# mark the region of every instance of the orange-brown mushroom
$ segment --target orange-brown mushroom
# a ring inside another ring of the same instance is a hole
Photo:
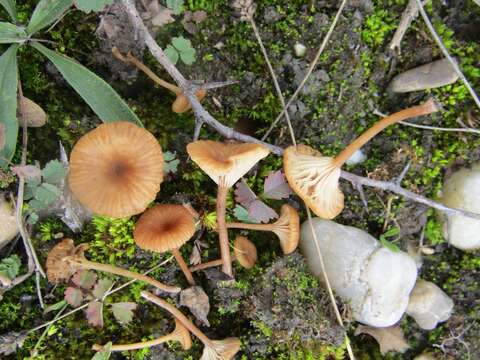
[[[424,104],[400,111],[382,119],[356,139],[334,158],[323,156],[317,151],[305,145],[291,146],[285,150],[283,158],[285,174],[289,184],[295,192],[317,216],[327,219],[333,219],[344,209],[344,197],[339,187],[339,180],[342,166],[350,156],[372,138],[389,125],[414,117],[429,114],[440,110],[431,98]]]
[[[161,148],[154,136],[146,130],[129,122],[121,122],[105,123],[83,136],[75,145],[72,151],[70,161],[70,172],[68,178],[69,186],[74,194],[82,204],[97,214],[116,218],[129,216],[143,212],[150,202],[154,200],[160,188],[160,184],[163,179],[163,156]]]
[[[218,185],[217,202],[217,228],[219,236],[221,255],[223,262],[222,271],[229,276],[233,277],[228,239],[228,234],[225,222],[226,200],[228,190],[246,173],[260,160],[269,155],[269,149],[262,145],[253,143],[237,143],[229,142],[225,143],[205,140],[199,140],[187,145],[187,151],[193,161]]]
[[[227,228],[232,228],[253,230],[266,231],[271,231],[275,233],[279,239],[282,250],[284,254],[290,254],[297,248],[300,235],[298,210],[287,204],[282,205],[280,217],[274,223],[268,224],[257,224],[241,223],[237,222],[227,223]]]
[[[180,288],[164,284],[148,276],[130,271],[125,269],[110,265],[93,262],[86,259],[83,252],[88,248],[88,244],[81,244],[75,247],[72,239],[66,238],[53,247],[48,256],[46,265],[47,269],[47,279],[52,283],[57,284],[61,282],[68,281],[73,274],[79,270],[95,270],[123,276],[145,282],[163,291],[171,293],[176,293],[180,292]]]
[[[112,345],[111,351],[123,351],[136,350],[140,349],[155,346],[167,342],[172,341],[176,341],[180,343],[183,350],[187,350],[191,348],[192,343],[190,333],[188,330],[179,320],[175,319],[175,329],[170,333],[152,340],[141,342],[126,344]],[[104,349],[104,345],[95,344],[92,346],[92,350],[97,351],[101,351]]]
[[[171,251],[190,285],[194,286],[195,282],[192,275],[179,250],[179,248],[187,242],[194,234],[196,229],[195,224],[195,220],[190,211],[184,205],[164,204],[160,204],[149,209],[142,214],[136,225],[134,232],[134,239],[137,245],[143,249],[161,253]]]

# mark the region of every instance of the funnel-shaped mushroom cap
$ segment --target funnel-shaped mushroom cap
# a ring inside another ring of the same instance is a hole
[[[199,360],[230,360],[234,358],[236,354],[240,349],[241,343],[239,339],[235,337],[231,337],[221,340],[214,340],[210,341],[214,344],[214,348],[210,348],[209,346],[205,346],[202,356]]]
[[[160,146],[154,136],[146,130],[128,122],[114,122],[101,125],[83,136],[76,144],[71,152],[69,182],[70,188],[81,203],[97,214],[113,217],[125,217],[140,213],[154,200],[163,179],[163,156]]]
[[[75,247],[72,239],[67,238],[64,239],[52,248],[47,257],[46,264],[46,272],[47,278],[50,283],[57,284],[64,281],[67,281],[78,269],[68,261],[64,261],[68,258],[76,256],[83,257],[83,253],[86,248],[85,243]]]
[[[179,320],[175,319],[175,328],[174,332],[178,337],[177,341],[178,340],[181,344],[183,350],[187,350],[191,348],[192,344],[190,333],[188,330]]]
[[[176,113],[183,113],[191,109],[191,105],[187,97],[184,93],[180,93],[177,97],[175,101],[173,102],[172,107],[172,111]],[[207,93],[206,89],[201,89],[197,90],[196,95],[197,99],[201,102],[205,97]]]
[[[297,210],[288,204],[284,204],[281,209],[281,213],[279,218],[276,222],[272,224],[273,229],[272,230],[279,238],[281,247],[284,254],[289,254],[293,252],[298,246],[300,234],[299,223],[299,218]]]
[[[241,266],[247,269],[251,269],[255,264],[257,260],[257,250],[254,244],[247,238],[243,236],[237,236],[234,242],[234,253],[237,260]]]
[[[269,154],[269,149],[262,145],[253,143],[227,143],[205,140],[199,140],[187,145],[187,151],[193,161],[214,181],[219,185],[223,177],[227,187],[231,187],[259,161]]]
[[[286,149],[283,156],[285,174],[289,184],[295,192],[318,217],[326,219],[332,219],[338,215],[343,209],[344,205],[344,196],[339,187],[339,181],[341,170],[334,163],[334,159],[329,157],[324,157],[317,151],[305,145],[298,145],[297,147],[291,146]]]
[[[165,204],[161,204],[153,207],[144,212],[137,223],[134,232],[134,239],[136,243],[140,248],[161,253],[180,248],[185,243],[192,237],[195,232],[195,221],[191,213],[183,205]]]

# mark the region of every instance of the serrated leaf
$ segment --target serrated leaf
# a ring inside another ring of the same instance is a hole
[[[288,184],[286,180],[285,176],[281,170],[279,170],[269,174],[266,178],[264,184],[264,196],[270,199],[274,199],[279,200],[287,198],[292,194],[292,190]]]
[[[80,10],[85,12],[87,13],[92,12],[90,11],[97,12],[103,10],[107,5],[111,5],[113,2],[113,0],[75,0],[74,2],[76,7]]]
[[[355,335],[363,334],[367,334],[375,338],[380,347],[380,350],[383,356],[389,351],[393,351],[403,353],[410,348],[405,339],[402,331],[399,326],[395,326],[384,328],[376,328],[367,326],[359,325],[355,331]]]
[[[46,183],[43,183],[35,189],[35,194],[34,192],[35,199],[46,205],[50,204],[56,200],[60,194],[60,192],[59,188],[54,185]]]
[[[113,283],[114,282],[107,278],[102,278],[96,283],[92,292],[95,298],[101,300],[105,294],[111,287]]]
[[[38,200],[34,199],[33,199],[29,201],[28,204],[31,209],[31,210],[35,211],[39,211],[45,208],[46,206],[47,205]]]
[[[41,175],[41,170],[37,166],[31,165],[26,165],[22,166],[21,165],[17,166],[13,166],[11,167],[11,171],[20,177],[24,177],[27,181],[35,180],[36,179],[40,179]]]
[[[169,151],[165,151],[163,154],[164,161],[166,161],[166,162],[174,160],[176,158],[175,154]]]
[[[191,41],[181,36],[179,37],[173,37],[171,41],[172,45],[180,52],[186,51],[187,50],[191,48]]]
[[[195,49],[191,48],[180,52],[180,57],[183,62],[188,65],[189,65],[193,64],[196,58],[196,53]]]
[[[87,290],[92,288],[95,283],[97,279],[97,276],[94,272],[86,270],[81,270],[77,272],[76,272],[72,278],[72,282],[77,286]]]
[[[256,221],[249,216],[248,210],[243,207],[242,206],[237,204],[234,209],[233,211],[234,215],[239,221],[249,223],[258,223],[258,221]]]
[[[67,301],[66,300],[62,300],[58,302],[47,306],[44,310],[43,313],[44,315],[50,313],[50,312],[59,310],[63,308],[67,303]]]
[[[167,0],[166,3],[168,8],[172,9],[172,10],[176,16],[177,15],[181,14],[184,9],[184,0]]]
[[[243,179],[241,181],[236,184],[234,192],[235,197],[235,201],[241,204],[243,207],[248,208],[251,204],[251,203],[257,199],[256,195],[247,184]]]
[[[169,44],[164,51],[165,54],[175,66],[179,58],[179,54],[177,50],[171,45]]]
[[[180,161],[177,159],[174,160],[169,162],[165,162],[164,165],[164,171],[166,174],[170,173],[174,174],[177,172]]]
[[[26,30],[29,35],[31,35],[48,26],[53,23],[57,20],[72,6],[73,2],[72,0],[40,0],[37,4],[28,25]]]
[[[24,29],[13,24],[6,22],[0,22],[0,44],[13,43],[22,43],[26,41],[28,37]]]
[[[257,222],[268,223],[272,219],[278,218],[278,214],[271,208],[259,199],[254,200],[248,208],[248,214],[250,218]]]
[[[109,342],[103,346],[102,350],[98,352],[93,356],[91,360],[107,360],[110,358],[112,350],[112,342]]]
[[[0,265],[0,272],[2,275],[7,277],[12,280],[18,275],[20,269],[21,263],[21,262],[20,258],[16,255],[12,255],[8,257],[1,260]]]
[[[396,253],[399,252],[400,252],[400,250],[397,245],[387,240],[384,236],[385,235],[381,235],[379,239],[382,245],[389,250]]]
[[[16,4],[14,0],[0,0],[0,3],[5,9],[11,18],[11,19],[17,21]]]
[[[64,179],[67,174],[67,169],[59,160],[55,159],[48,162],[42,170],[43,181],[52,184],[60,183],[59,182]]]
[[[86,312],[86,317],[89,324],[96,327],[103,327],[103,302],[92,301],[88,304],[85,314]]]
[[[124,121],[130,121],[138,125],[143,127],[142,123],[135,114],[129,107],[120,97],[111,86],[95,74],[74,60],[49,49],[37,42],[32,42],[31,45],[49,59],[55,66],[66,80],[85,101],[99,117],[103,122]]]
[[[133,316],[133,310],[135,310],[137,306],[137,304],[133,302],[121,302],[119,303],[115,303],[111,304],[112,311],[115,318],[119,323],[123,325],[127,324],[132,320]]]
[[[151,20],[152,24],[153,25],[157,27],[161,27],[167,24],[172,23],[176,20],[171,16],[173,15],[173,11],[171,9],[163,7],[159,5],[158,6],[158,10],[154,15]]]
[[[0,94],[0,121],[3,125],[3,129],[4,137],[3,141],[4,145],[0,150],[0,166],[5,168],[14,155],[17,141],[18,130],[17,109],[17,88],[18,82],[17,73],[18,73],[16,56],[19,45],[13,43],[0,57]]]
[[[83,300],[83,296],[82,292],[79,288],[73,287],[69,287],[65,290],[64,294],[66,302],[73,307],[77,307],[81,305]]]

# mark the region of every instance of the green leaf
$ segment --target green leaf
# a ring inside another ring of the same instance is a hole
[[[114,282],[107,278],[102,278],[96,283],[92,292],[93,296],[98,299],[101,300],[107,291],[112,287],[113,283]]]
[[[237,204],[234,209],[233,212],[234,212],[234,216],[239,220],[243,222],[250,223],[258,223],[252,219],[249,215],[248,210],[242,206]]]
[[[91,360],[107,360],[110,358],[112,350],[112,342],[109,342],[103,346],[103,350],[98,352],[93,356]]]
[[[184,9],[184,0],[167,0],[166,3],[167,7],[171,9],[174,13],[176,15],[178,15],[182,13]]]
[[[191,48],[184,51],[180,52],[180,57],[183,62],[188,65],[192,65],[196,58],[196,53],[195,49]]]
[[[0,3],[5,9],[13,20],[17,21],[16,5],[15,0],[0,0]]]
[[[165,54],[175,66],[179,58],[179,54],[177,50],[171,45],[169,44],[164,51]]]
[[[56,200],[60,194],[61,193],[59,188],[54,185],[47,183],[42,183],[40,186],[35,189],[35,199],[46,205],[50,204]]]
[[[5,276],[12,280],[18,275],[20,269],[21,263],[21,262],[20,258],[16,255],[12,255],[8,257],[3,259],[0,263],[0,273]]]
[[[28,37],[24,29],[13,24],[6,22],[0,22],[0,43],[21,43],[25,42]]]
[[[163,154],[164,161],[168,162],[174,160],[176,158],[175,154],[169,151],[165,151]]]
[[[186,39],[181,36],[179,37],[173,37],[171,42],[174,47],[180,52],[185,51],[192,48],[190,40]]]
[[[400,228],[398,227],[394,227],[386,231],[383,235],[385,237],[391,237],[396,236],[400,234]]]
[[[386,239],[384,235],[381,235],[379,240],[384,247],[391,251],[396,253],[400,252],[400,250],[396,244],[387,240]]]
[[[114,316],[119,323],[123,325],[128,323],[132,320],[133,316],[133,310],[135,310],[137,306],[137,304],[133,302],[121,302],[119,303],[115,303],[111,305],[112,311]]]
[[[43,180],[44,181],[48,183],[55,184],[59,182],[64,179],[67,174],[67,170],[65,166],[58,160],[50,160],[42,170],[42,174]]]
[[[75,5],[78,9],[88,13],[92,11],[97,12],[103,10],[105,6],[113,4],[113,0],[76,0]]]
[[[176,160],[175,154],[171,153],[170,151],[166,151],[164,154],[164,162],[165,160],[164,167],[164,172],[165,174],[172,173],[176,173],[178,168],[179,162],[180,162],[177,158]]]
[[[44,309],[43,314],[46,314],[50,312],[59,310],[63,308],[67,304],[66,300],[62,300],[58,302],[50,305],[49,305]]]
[[[31,35],[48,26],[53,23],[57,20],[72,6],[73,2],[72,0],[40,0],[36,6],[28,25],[26,30],[29,35]]]
[[[3,146],[0,150],[0,166],[5,168],[8,164],[3,158],[9,161],[11,160],[15,152],[18,132],[17,107],[17,85],[18,81],[17,76],[17,62],[16,55],[19,44],[12,44],[0,57],[0,122],[3,126],[5,133],[5,138],[3,142]]]
[[[139,126],[143,126],[141,122],[135,114],[114,90],[111,86],[95,74],[83,66],[72,59],[57,53],[45,47],[37,42],[33,42],[32,46],[48,58],[56,67],[67,81],[75,90],[88,104],[103,122],[123,121],[127,120],[137,124]]]
[[[34,212],[30,212],[28,217],[27,222],[28,224],[33,225],[37,223],[39,219],[39,215],[38,214]]]
[[[42,210],[43,209],[46,207],[46,204],[36,199],[33,199],[28,202],[28,204],[30,209],[34,211],[33,212]]]

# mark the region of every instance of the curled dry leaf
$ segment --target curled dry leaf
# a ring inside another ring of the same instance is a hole
[[[207,316],[209,312],[210,308],[209,299],[202,288],[198,286],[193,286],[181,291],[180,296],[180,305],[188,307],[194,316],[200,321],[207,326],[210,326]]]
[[[399,326],[395,326],[383,328],[378,328],[361,325],[359,325],[355,331],[355,335],[363,334],[367,334],[375,338],[380,347],[381,354],[386,354],[387,352],[392,351],[403,353],[410,347],[404,337],[402,330]]]
[[[292,190],[288,184],[285,177],[284,173],[280,170],[278,170],[269,174],[266,178],[264,184],[264,196],[271,199],[275,199],[279,200],[287,198],[292,194]]]
[[[22,347],[24,342],[27,337],[28,333],[26,332],[10,332],[0,336],[0,355],[9,355],[15,353],[17,349]]]

